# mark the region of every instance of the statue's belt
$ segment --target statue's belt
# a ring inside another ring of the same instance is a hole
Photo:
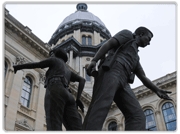
[[[68,83],[65,77],[63,76],[54,76],[56,77],[52,77],[48,80],[48,84],[52,82],[59,81],[57,82],[62,82],[62,84],[63,84],[65,88],[66,88],[70,87],[68,85]]]
[[[71,89],[70,89],[67,81],[65,77],[63,76],[57,76],[53,77],[48,80],[48,84],[52,83],[61,82],[67,90],[71,93],[72,93]]]
[[[61,82],[61,77],[52,77],[54,78],[50,78],[48,81],[48,83],[55,81],[57,81]]]

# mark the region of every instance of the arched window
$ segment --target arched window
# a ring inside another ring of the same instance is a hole
[[[82,36],[82,45],[86,45],[86,36]]]
[[[116,131],[117,129],[117,123],[114,121],[113,121],[109,123],[108,127],[108,131]]]
[[[88,45],[92,45],[92,40],[91,36],[88,36]]]
[[[7,72],[8,66],[7,62],[5,60],[5,64],[4,73],[4,77],[5,77]]]
[[[27,75],[24,81],[23,87],[21,95],[21,100],[20,100],[23,106],[29,107],[30,103],[31,92],[32,88],[32,79],[29,77]]]
[[[162,110],[166,126],[166,127],[168,131],[172,131],[176,130],[176,116],[174,107],[172,103],[168,102],[166,103],[162,106]]]
[[[149,131],[157,131],[155,120],[153,111],[149,109],[148,109],[144,111],[144,113],[146,117],[146,129]]]

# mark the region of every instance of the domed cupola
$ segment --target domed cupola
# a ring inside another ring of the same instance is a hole
[[[84,3],[79,3],[79,5],[78,3],[76,7],[79,12],[79,10],[83,11],[87,11],[87,5]]]
[[[57,29],[52,36],[48,43],[51,45],[54,44],[54,45],[57,44],[58,41],[66,35],[68,35],[72,33],[74,33],[74,31],[80,29],[81,32],[87,32],[94,33],[94,31],[95,31],[101,34],[99,35],[106,40],[110,38],[111,36],[110,32],[109,31],[106,27],[104,23],[96,16],[90,12],[87,11],[88,5],[84,3],[78,3],[76,7],[77,11],[76,11],[65,18],[62,23],[61,22]]]
[[[84,91],[90,95],[92,95],[92,91],[93,83],[94,80],[93,77],[88,76],[85,69],[90,63],[92,59],[95,55],[99,49],[111,36],[110,32],[109,31],[106,27],[104,23],[96,16],[88,11],[87,12],[88,6],[84,3],[80,3],[75,7],[78,8],[76,12],[71,14],[64,19],[60,24],[50,40],[49,43],[55,49],[61,48],[65,50],[67,52],[68,56],[68,60],[67,64],[81,76],[85,78],[86,80]]]

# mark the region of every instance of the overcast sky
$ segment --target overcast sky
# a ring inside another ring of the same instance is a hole
[[[136,28],[140,26],[144,26],[148,28],[153,32],[154,36],[149,46],[145,48],[140,48],[139,50],[140,61],[145,72],[147,76],[150,80],[154,80],[163,76],[169,73],[176,71],[176,57],[177,37],[176,24],[177,20],[176,11],[177,6],[175,3],[167,4],[157,4],[159,3],[151,4],[124,4],[115,2],[114,4],[110,3],[107,4],[103,3],[95,4],[91,3],[87,3],[88,7],[88,11],[100,18],[110,32],[112,36],[116,34],[119,30],[128,29],[134,32]],[[63,20],[68,16],[76,11],[76,7],[77,3],[56,3],[50,4],[52,3],[44,4],[46,3],[36,4],[29,3],[27,4],[14,3],[14,4],[7,3],[4,5],[11,15],[17,19],[21,23],[25,26],[28,26],[36,36],[40,38],[43,42],[47,43],[50,39],[52,35]],[[142,83],[136,77],[135,82],[132,86],[133,88],[142,85]]]

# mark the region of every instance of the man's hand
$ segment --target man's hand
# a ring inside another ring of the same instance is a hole
[[[91,75],[92,69],[96,67],[96,62],[94,61],[90,61],[92,62],[88,65],[87,69],[87,73],[90,77],[92,75],[92,73]]]
[[[156,93],[161,99],[172,100],[167,94],[168,92],[169,94],[173,92],[162,90],[163,89],[159,89]]]
[[[79,107],[84,114],[84,106],[80,99],[77,99],[76,102],[76,106],[78,110],[78,105]]]
[[[13,65],[14,70],[14,74],[17,74],[15,73],[19,70],[18,69],[17,65]]]

